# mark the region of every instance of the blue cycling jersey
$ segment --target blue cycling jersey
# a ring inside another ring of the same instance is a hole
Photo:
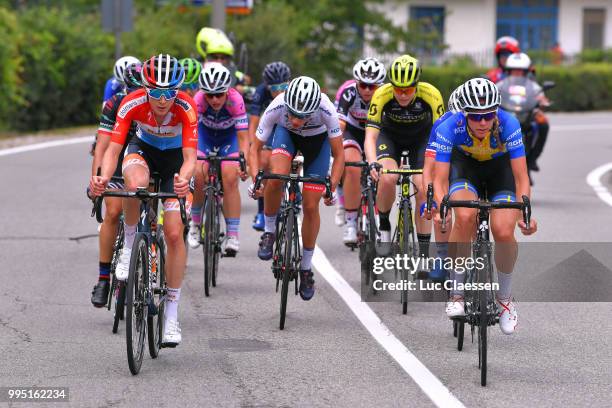
[[[450,162],[453,147],[478,161],[487,161],[508,153],[511,159],[525,157],[525,152],[520,125],[517,119],[511,114],[499,108],[497,116],[499,123],[499,144],[496,137],[491,132],[481,141],[471,134],[467,126],[465,113],[461,112],[452,115],[439,125],[436,131],[436,140],[433,145],[436,150],[436,162]]]
[[[271,102],[274,98],[266,85],[262,83],[263,84],[258,85],[252,98],[252,102],[249,106],[248,111],[249,115],[252,115],[260,117]]]
[[[439,118],[435,121],[430,132],[429,138],[426,149],[425,156],[427,157],[431,157],[435,158],[436,152],[435,142],[436,140],[436,132],[438,128],[443,122],[455,113],[451,111],[447,111]]]
[[[114,77],[111,77],[106,83],[104,91],[104,95],[103,100],[104,103],[123,90],[123,84],[115,79]]]

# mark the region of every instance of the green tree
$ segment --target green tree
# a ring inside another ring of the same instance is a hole
[[[22,59],[19,53],[18,44],[21,38],[16,15],[8,10],[0,7],[0,38],[3,38],[0,42],[0,82],[2,85],[2,97],[0,97],[0,129],[6,129],[9,118],[13,117],[19,107],[25,103],[23,89],[19,75],[22,67]]]

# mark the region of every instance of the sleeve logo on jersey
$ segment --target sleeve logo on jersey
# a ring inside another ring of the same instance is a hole
[[[343,99],[349,102],[355,97],[355,89],[353,88],[349,88],[344,92],[343,93]]]
[[[509,148],[512,148],[517,147],[523,145],[523,143],[522,138],[518,138],[518,139],[510,141],[505,145]]]
[[[444,142],[444,143],[451,144],[451,141],[442,134],[440,132],[436,132],[436,138]]]
[[[375,104],[371,104],[370,106],[369,113],[367,113],[371,116],[375,116],[377,113],[377,105]]]
[[[521,133],[521,129],[519,128],[513,132],[508,138],[510,139],[516,136]]]
[[[126,103],[119,111],[117,116],[121,118],[125,118],[128,112],[135,107],[143,103],[146,99],[146,97],[142,96],[144,97],[137,98],[133,100]]]

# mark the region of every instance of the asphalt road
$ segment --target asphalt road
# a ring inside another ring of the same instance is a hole
[[[69,386],[71,407],[169,406],[244,407],[327,406],[435,406],[431,398],[390,354],[376,341],[320,271],[315,271],[318,292],[310,303],[290,296],[286,330],[278,330],[278,297],[268,265],[255,257],[259,234],[249,228],[257,203],[244,198],[241,231],[241,251],[236,259],[222,258],[218,285],[207,299],[203,293],[203,263],[201,251],[191,251],[179,310],[184,342],[175,349],[163,349],[155,361],[146,356],[139,376],[131,376],[127,364],[123,326],[115,336],[111,332],[112,313],[91,307],[90,291],[97,278],[97,241],[95,220],[89,218],[90,205],[84,194],[90,163],[86,143],[0,156],[0,185],[2,189],[0,235],[0,387]],[[485,389],[479,385],[476,343],[470,343],[467,329],[464,351],[458,352],[442,303],[411,303],[408,316],[404,316],[398,303],[369,303],[371,308],[391,332],[464,406],[557,407],[609,406],[612,393],[611,303],[575,302],[521,302],[521,293],[514,293],[519,302],[519,328],[513,336],[503,336],[496,327],[490,329],[489,382]],[[540,223],[536,236],[522,241],[549,243],[552,252],[559,242],[606,242],[611,247],[612,208],[598,198],[586,181],[587,173],[611,160],[612,113],[551,115],[551,134],[534,181],[533,215]],[[333,208],[322,209],[322,226],[318,244],[336,271],[359,293],[359,265],[357,257],[341,244],[341,230],[333,224]],[[554,276],[562,284],[567,275]],[[575,274],[586,272],[577,266]]]

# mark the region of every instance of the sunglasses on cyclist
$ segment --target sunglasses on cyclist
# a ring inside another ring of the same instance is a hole
[[[393,88],[395,93],[401,95],[407,95],[405,96],[411,95],[415,92],[416,88],[415,86],[405,87],[398,87],[394,86]]]
[[[222,92],[218,93],[205,93],[205,97],[209,99],[219,99],[223,98],[226,94],[225,92]]]
[[[288,86],[288,84],[286,83],[280,83],[282,84],[277,84],[269,85],[268,88],[270,92],[282,92],[286,90]]]
[[[308,119],[312,114],[311,113],[307,114],[297,114],[292,111],[289,110],[288,113],[291,117],[302,120]]]
[[[206,58],[209,61],[226,61],[230,59],[230,56],[223,54],[208,54]]]
[[[487,121],[491,121],[492,120],[496,117],[497,113],[496,111],[492,111],[494,112],[480,113],[468,113],[468,118],[473,121],[479,122],[483,120]]]
[[[162,95],[166,100],[170,100],[175,99],[178,93],[178,90],[160,89],[151,89],[147,88],[147,93],[149,97],[154,99],[157,100],[161,99]]]
[[[375,84],[368,84],[360,82],[359,81],[358,86],[359,88],[363,90],[375,90],[377,89],[379,85]]]

